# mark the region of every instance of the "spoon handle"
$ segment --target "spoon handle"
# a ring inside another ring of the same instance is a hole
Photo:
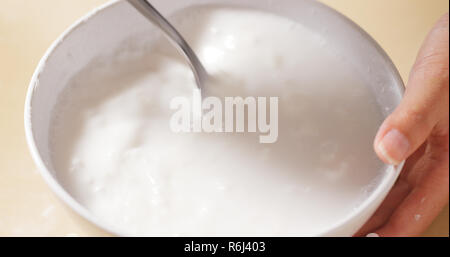
[[[176,48],[182,52],[188,60],[195,77],[199,89],[202,89],[203,84],[207,77],[207,73],[205,69],[201,63],[199,59],[192,49],[186,41],[176,29],[163,17],[159,11],[155,8],[146,0],[126,0],[145,17],[160,28],[164,33],[167,38],[176,46]]]

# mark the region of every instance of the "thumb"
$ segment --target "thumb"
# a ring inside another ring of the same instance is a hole
[[[418,56],[416,63],[413,68],[405,93],[404,98],[397,108],[384,122],[380,128],[374,142],[374,147],[377,154],[385,163],[396,165],[405,160],[421,146],[439,123],[448,107],[449,81],[449,40],[448,36],[449,30],[448,13],[439,20],[439,21],[428,36]]]

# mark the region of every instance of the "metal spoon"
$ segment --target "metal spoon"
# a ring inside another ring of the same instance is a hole
[[[197,87],[202,90],[205,82],[208,77],[206,70],[195,53],[178,31],[161,15],[159,11],[154,8],[147,0],[126,0],[134,7],[144,16],[156,25],[163,31],[165,35],[178,50],[182,52],[185,57],[188,61],[196,79]]]

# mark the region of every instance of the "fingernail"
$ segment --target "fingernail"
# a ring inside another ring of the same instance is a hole
[[[369,233],[371,234],[367,234],[366,237],[381,237],[376,233]]]
[[[390,164],[397,165],[406,159],[410,146],[410,144],[406,136],[396,129],[392,129],[392,130],[388,132],[377,146],[379,151],[383,156]]]

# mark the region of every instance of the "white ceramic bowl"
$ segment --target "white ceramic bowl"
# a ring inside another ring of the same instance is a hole
[[[58,171],[53,169],[49,149],[49,128],[52,110],[59,94],[67,85],[68,80],[94,58],[102,55],[106,55],[115,49],[125,40],[138,35],[159,35],[159,31],[133,9],[127,2],[117,0],[100,7],[83,18],[65,32],[49,49],[39,64],[30,84],[25,107],[25,128],[27,140],[32,156],[45,180],[58,197],[77,213],[103,230],[118,235],[108,225],[99,220],[73,198],[60,184],[55,175]],[[152,0],[152,2],[163,14],[167,15],[191,5],[218,3],[265,10],[297,20],[323,33],[327,33],[330,41],[339,46],[342,51],[352,57],[352,61],[372,78],[376,78],[369,82],[383,109],[392,110],[400,103],[403,92],[403,83],[396,69],[390,59],[376,42],[358,26],[342,15],[318,2],[309,0],[191,0]],[[320,236],[351,236],[367,221],[384,199],[397,178],[402,166],[396,167],[386,166],[386,172],[381,182],[366,201],[356,210]]]

